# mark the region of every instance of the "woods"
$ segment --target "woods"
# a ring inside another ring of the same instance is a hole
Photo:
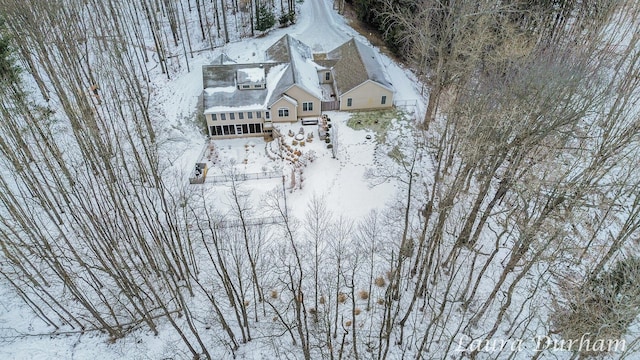
[[[232,171],[225,191],[195,191],[171,177],[171,127],[157,102],[157,85],[182,74],[194,55],[271,29],[277,18],[282,26],[296,22],[296,3],[220,0],[0,1],[0,99],[0,281],[55,334],[100,332],[112,344],[136,333],[172,332],[180,341],[174,356],[181,358],[229,358],[258,347],[275,358],[317,359],[542,358],[552,350],[533,345],[532,339],[624,341],[625,347],[609,356],[632,359],[638,356],[638,242],[640,205],[637,163],[640,123],[640,7],[633,2],[547,2],[490,1],[357,2],[360,17],[378,25],[426,87],[424,116],[395,138],[387,137],[376,153],[389,161],[369,165],[366,181],[372,186],[391,180],[399,185],[393,203],[362,218],[347,218],[320,194],[314,194],[304,212],[290,212],[281,189],[257,198]],[[598,357],[609,351],[593,346],[562,353],[567,358]],[[482,347],[501,339],[522,339],[530,345],[516,352],[510,347]]]

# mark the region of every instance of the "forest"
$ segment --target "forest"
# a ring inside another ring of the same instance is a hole
[[[400,185],[393,205],[355,220],[342,216],[320,196],[311,199],[304,213],[288,214],[283,194],[274,192],[255,205],[240,182],[229,183],[230,213],[176,179],[166,155],[171,152],[170,123],[163,120],[157,87],[189,71],[194,54],[218,51],[231,42],[240,42],[297,22],[301,2],[253,0],[0,0],[0,287],[8,289],[19,305],[45,325],[49,334],[96,334],[112,345],[141,332],[176,338],[164,357],[200,359],[224,358],[353,359],[441,359],[638,358],[640,349],[640,175],[636,170],[640,147],[640,4],[630,0],[491,1],[487,0],[335,0],[328,5],[338,12],[353,11],[381,35],[395,54],[425,86],[425,110],[404,140],[392,139],[381,145],[390,161],[369,171],[370,182],[392,180]],[[268,209],[279,221],[258,226],[248,221]],[[231,219],[240,225],[232,229],[220,224]]]

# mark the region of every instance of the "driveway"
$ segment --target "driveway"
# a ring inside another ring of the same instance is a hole
[[[346,24],[344,18],[340,17],[335,10],[332,9],[332,0],[304,0],[302,12],[302,16],[308,16],[312,17],[303,22],[306,24],[302,27],[293,35],[311,47],[313,52],[326,52],[335,48],[348,40],[357,34],[353,29]]]

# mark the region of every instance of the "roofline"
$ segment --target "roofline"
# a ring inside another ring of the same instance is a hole
[[[371,79],[367,79],[367,80],[363,82],[349,90],[341,94],[340,97],[341,97],[348,93],[357,89],[362,86],[368,82],[371,82],[389,91],[394,95],[395,93],[393,88],[389,88],[389,87],[376,81]]]
[[[295,86],[297,87],[308,94],[309,95],[321,101],[321,98],[319,98],[308,90],[307,88],[298,84],[294,83],[283,91],[283,93],[285,96],[287,91],[288,91]]]

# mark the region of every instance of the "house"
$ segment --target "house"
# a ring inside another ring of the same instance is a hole
[[[393,88],[391,82],[385,77],[385,72],[374,51],[369,47],[356,40],[352,39],[326,54],[317,56],[317,62],[325,66],[326,70],[320,81],[333,84],[339,105],[338,109],[344,111],[388,108],[393,106]]]
[[[320,117],[323,110],[352,110],[386,108],[393,105],[393,90],[372,50],[354,39],[326,54],[313,54],[308,46],[289,35],[285,35],[266,50],[264,63],[238,64],[223,54],[214,60],[213,64],[203,66],[203,98],[204,112],[210,136],[218,138],[271,135],[274,123],[289,122]]]

